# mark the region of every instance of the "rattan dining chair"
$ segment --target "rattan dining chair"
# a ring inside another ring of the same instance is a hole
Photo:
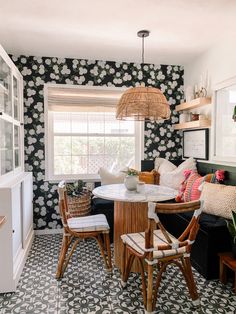
[[[69,218],[69,213],[68,209],[67,198],[66,185],[64,181],[61,181],[58,186],[59,202],[59,206],[63,227],[63,237],[61,249],[59,257],[58,265],[57,269],[56,278],[58,279],[62,277],[66,269],[70,259],[79,242],[81,239],[92,238],[96,239],[100,249],[101,254],[104,260],[107,271],[111,272],[112,270],[111,256],[110,243],[109,233],[110,229],[105,215],[101,214],[81,217],[77,217]],[[67,252],[71,246],[70,253]]]
[[[199,219],[202,209],[202,202],[198,201],[178,204],[158,203],[148,202],[148,228],[145,232],[126,234],[121,236],[124,245],[122,261],[122,287],[126,286],[128,278],[135,257],[140,265],[142,280],[142,286],[143,300],[145,309],[145,313],[153,313],[156,305],[158,289],[159,288],[163,272],[165,272],[168,265],[172,263],[178,266],[183,274],[194,306],[200,306],[200,301],[194,280],[190,260],[191,247],[195,240],[199,227]],[[157,214],[158,213],[170,214],[177,213],[189,212],[194,211],[192,218],[187,227],[177,239],[167,231],[161,223]],[[157,270],[156,282],[155,283],[153,273],[155,265]],[[147,280],[145,273],[145,267],[147,267]]]

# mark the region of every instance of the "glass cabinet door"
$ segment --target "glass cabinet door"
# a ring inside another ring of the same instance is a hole
[[[12,108],[11,89],[11,69],[0,55],[0,112],[6,113],[7,115],[12,116]]]
[[[13,170],[13,127],[12,123],[4,120],[0,120],[0,135],[1,139],[0,146],[0,152],[1,156],[0,160],[1,164],[1,173],[2,175],[7,173]]]
[[[20,126],[16,125],[14,125],[14,154],[15,168],[18,168],[20,165]]]
[[[2,51],[0,45],[0,177],[8,178],[23,171],[24,150],[23,149],[23,138],[24,134],[23,127],[23,81],[21,75],[13,63],[4,51]]]
[[[16,77],[14,75],[13,77],[13,103],[14,115],[14,119],[18,120],[19,122],[20,118],[20,113],[19,111],[20,107],[19,100],[20,102],[19,93],[19,83]]]

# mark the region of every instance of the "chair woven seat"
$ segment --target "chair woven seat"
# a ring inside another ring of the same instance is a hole
[[[67,221],[68,227],[72,230],[78,232],[83,232],[102,231],[109,231],[110,228],[107,221],[106,216],[102,214],[97,214],[99,215],[84,216],[86,217],[69,218]]]
[[[143,254],[148,251],[145,248],[145,235],[144,231],[139,233],[135,233],[122,235],[121,237],[123,242],[127,245],[131,247],[136,251],[141,254]],[[154,250],[153,253],[153,259],[156,259],[174,255],[177,254],[182,254],[187,251],[186,250],[186,246],[175,249],[163,250]],[[161,230],[154,230],[154,247],[156,247],[159,245],[163,245],[168,244]],[[175,237],[168,233],[173,243],[178,241]]]

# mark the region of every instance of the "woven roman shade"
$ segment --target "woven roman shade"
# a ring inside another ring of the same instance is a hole
[[[120,120],[144,120],[146,119],[151,120],[155,120],[170,119],[170,107],[166,99],[166,98],[160,90],[156,88],[150,87],[135,87],[129,89],[123,93],[118,104],[116,114],[116,118]]]

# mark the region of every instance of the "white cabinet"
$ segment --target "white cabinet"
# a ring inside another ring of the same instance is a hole
[[[29,250],[31,246],[34,234],[33,230],[32,183],[32,174],[24,172],[24,145],[23,140],[24,136],[23,119],[23,79],[20,73],[3,48],[0,45],[0,216],[6,216],[6,221],[1,228],[0,233],[0,293],[15,291]]]
[[[6,216],[6,223],[1,227],[0,234],[0,293],[6,292],[15,291],[26,259],[33,240],[34,231],[33,230],[33,224],[32,189],[32,173],[24,172],[20,174],[0,185],[0,216]]]

